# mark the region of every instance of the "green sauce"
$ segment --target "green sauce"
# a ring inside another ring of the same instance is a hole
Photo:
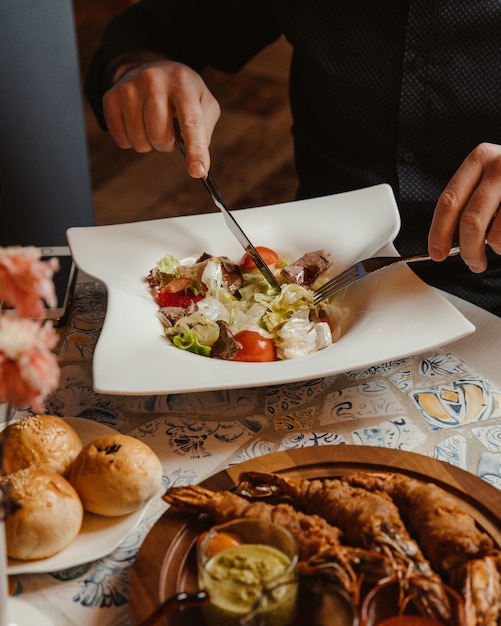
[[[209,593],[211,601],[204,608],[207,624],[221,626],[238,626],[240,619],[249,612],[265,588],[272,587],[278,583],[292,583],[282,585],[267,594],[258,611],[261,626],[282,626],[292,623],[294,619],[297,591],[297,584],[294,572],[286,572],[290,562],[286,555],[271,546],[256,544],[243,544],[229,548],[214,555],[207,563],[200,583]]]

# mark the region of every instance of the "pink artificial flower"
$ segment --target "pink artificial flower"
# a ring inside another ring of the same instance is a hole
[[[42,318],[44,314],[44,300],[49,307],[56,305],[57,301],[52,276],[59,268],[59,261],[55,257],[44,262],[40,258],[40,251],[36,248],[31,246],[25,247],[12,246],[0,248],[0,302],[7,306],[14,307],[20,317],[29,317]]]
[[[42,325],[34,320],[15,318],[4,314],[0,319],[0,402],[5,402],[14,407],[23,407],[29,405],[35,412],[43,412],[43,399],[47,394],[56,389],[59,382],[60,371],[57,359],[52,350],[57,345],[58,337],[56,332],[50,321]]]

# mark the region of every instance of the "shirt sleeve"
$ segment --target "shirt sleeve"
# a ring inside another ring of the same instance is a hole
[[[281,36],[281,31],[268,7],[268,0],[192,0],[181,2],[177,0],[140,0],[111,21],[105,30],[102,40],[91,61],[85,81],[85,93],[101,127],[106,128],[102,110],[102,96],[110,86],[109,67],[113,59],[125,53],[137,50],[154,52],[186,64],[199,72],[208,66],[230,73],[236,72],[258,52]]]

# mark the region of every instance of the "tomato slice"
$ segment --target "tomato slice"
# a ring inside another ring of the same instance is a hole
[[[256,331],[244,330],[235,335],[235,339],[242,344],[242,348],[235,356],[233,360],[245,362],[267,362],[277,360],[275,345],[271,339],[264,337]]]
[[[273,250],[269,248],[262,246],[257,246],[255,248],[262,258],[264,262],[268,265],[275,265],[279,262],[280,258],[278,254]],[[240,265],[242,269],[246,270],[256,268],[256,266],[254,262],[246,252],[240,261]]]
[[[203,295],[194,295],[189,293],[179,292],[172,293],[160,291],[158,295],[158,302],[161,307],[179,307],[188,308],[192,302],[197,302],[203,299]]]
[[[162,293],[175,293],[183,290],[192,283],[191,279],[187,277],[179,277],[173,279],[168,283],[161,289]]]
[[[187,289],[192,283],[192,279],[185,277],[179,277],[173,279],[159,290],[157,294],[158,301],[161,307],[167,307],[171,306],[187,308],[192,302],[196,302],[200,300],[204,297],[203,294],[199,294],[195,295],[191,290]]]

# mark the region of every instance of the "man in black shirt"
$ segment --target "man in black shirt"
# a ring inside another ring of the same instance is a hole
[[[87,78],[86,93],[103,128],[107,128],[120,146],[143,152],[151,150],[171,151],[174,147],[172,117],[177,115],[186,141],[188,172],[195,177],[204,176],[210,165],[209,143],[221,110],[198,73],[207,66],[234,73],[260,50],[284,34],[293,48],[290,76],[290,94],[297,173],[300,184],[298,198],[318,196],[385,182],[392,185],[402,217],[402,229],[395,243],[401,254],[420,253],[428,247],[435,261],[443,260],[453,241],[459,239],[462,256],[444,263],[412,268],[429,283],[463,297],[501,316],[501,216],[496,217],[501,200],[501,45],[501,2],[493,0],[342,0],[193,0],[183,3],[173,0],[141,0],[111,22],[95,55]]]

